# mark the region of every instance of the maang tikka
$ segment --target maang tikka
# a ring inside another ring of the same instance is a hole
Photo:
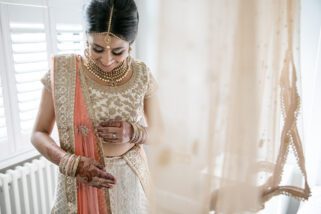
[[[111,49],[111,38],[112,40],[111,36],[113,36],[114,37],[122,40],[122,39],[111,32],[112,21],[114,9],[114,5],[113,4],[110,10],[110,13],[109,18],[107,24],[107,32],[92,32],[92,34],[103,35],[105,35],[104,40],[106,44],[106,49]]]
[[[108,49],[112,48],[110,47],[111,39],[111,34],[110,36],[111,32],[110,33],[111,29],[111,26],[113,13],[114,5],[112,5],[110,13],[110,15],[107,28],[107,33],[104,40],[106,43],[106,48]]]

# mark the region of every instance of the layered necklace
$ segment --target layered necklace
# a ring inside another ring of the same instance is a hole
[[[115,86],[119,85],[122,80],[127,77],[128,74],[130,69],[131,61],[131,57],[127,57],[127,59],[125,60],[118,66],[111,71],[110,72],[106,72],[99,68],[99,66],[95,63],[93,59],[92,59],[88,56],[86,56],[87,60],[84,64],[87,70],[93,75],[97,78],[105,83],[114,87]]]

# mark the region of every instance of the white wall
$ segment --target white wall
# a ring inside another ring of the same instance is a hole
[[[301,3],[301,57],[302,79],[302,105],[303,111],[304,133],[304,140],[306,159],[306,166],[307,168],[309,181],[311,186],[317,185],[321,185],[321,109],[321,58],[320,54],[321,32],[321,0],[302,0]]]
[[[159,26],[158,19],[159,0],[136,0],[137,5],[140,17],[139,26],[139,30],[136,42],[136,57],[141,60],[145,62],[151,69],[153,73],[157,73],[156,69],[157,65],[157,49],[158,45],[157,44],[159,36],[157,31]]]

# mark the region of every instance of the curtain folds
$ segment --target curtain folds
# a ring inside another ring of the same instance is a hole
[[[300,112],[300,94],[299,23],[299,0],[274,0],[268,1],[246,0],[201,0],[197,1],[175,0],[162,0],[160,4],[158,38],[157,70],[159,85],[159,96],[163,125],[154,127],[150,140],[153,145],[150,148],[150,166],[155,186],[154,191],[154,208],[161,213],[207,213],[213,209],[218,213],[232,213],[255,212],[265,207],[264,203],[274,196],[283,194],[306,200],[310,194],[305,167],[304,155],[301,138],[302,134],[302,120]],[[158,113],[153,119],[160,121]]]

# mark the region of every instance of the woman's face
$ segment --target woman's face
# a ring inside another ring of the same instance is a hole
[[[129,42],[120,39],[115,37],[111,36],[110,49],[105,48],[107,45],[105,41],[105,36],[107,35],[97,34],[89,34],[88,36],[89,50],[89,54],[90,56],[102,70],[106,72],[110,72],[115,68],[124,60],[128,57],[129,53]]]

